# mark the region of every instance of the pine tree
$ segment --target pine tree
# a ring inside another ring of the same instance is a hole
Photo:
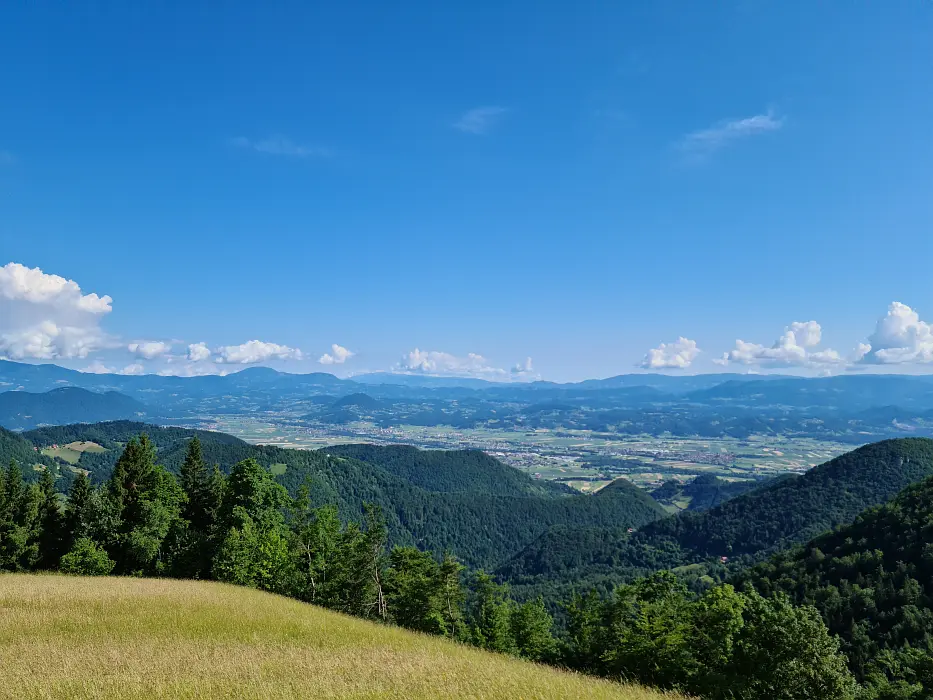
[[[38,511],[34,536],[36,540],[38,551],[38,557],[37,566],[42,569],[49,570],[56,568],[63,553],[64,519],[58,494],[55,488],[55,479],[47,467],[42,473],[37,487],[38,493]]]
[[[66,542],[65,549],[70,550],[76,540],[83,538],[91,538],[94,534],[95,506],[95,496],[94,489],[87,474],[82,472],[77,475],[72,484],[65,510],[64,526]]]
[[[186,578],[201,578],[209,575],[218,544],[219,533],[217,525],[217,518],[222,498],[223,477],[218,468],[210,472],[203,462],[201,440],[196,436],[189,442],[185,459],[180,471],[180,483],[185,496],[181,519],[175,525],[170,537],[174,560],[173,574]]]
[[[163,558],[163,545],[176,520],[179,516],[184,495],[176,479],[155,463],[155,448],[146,435],[141,435],[139,439],[130,440],[116,465],[107,486],[107,495],[115,526],[108,548],[116,561],[116,568],[119,573],[165,573],[172,564]]]
[[[472,640],[475,645],[488,650],[511,654],[516,652],[515,642],[512,633],[510,623],[511,601],[508,596],[508,588],[495,583],[490,576],[482,571],[476,573],[471,620],[471,628]]]
[[[3,477],[2,513],[0,513],[0,571],[19,571],[28,568],[30,564],[30,508],[32,500],[30,490],[26,488],[21,470],[15,459],[11,461]]]
[[[518,654],[524,658],[539,662],[546,662],[554,659],[557,651],[557,642],[552,632],[553,620],[544,605],[542,598],[538,598],[512,608],[510,616],[510,628]]]

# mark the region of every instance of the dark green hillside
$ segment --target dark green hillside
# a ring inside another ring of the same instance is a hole
[[[35,464],[52,465],[52,461],[36,452],[32,443],[19,434],[12,432],[0,427],[0,468],[5,468],[13,459],[24,468],[26,480],[32,481],[34,472],[30,467]]]
[[[749,582],[765,596],[781,590],[798,602],[815,606],[821,613],[829,629],[844,640],[843,648],[857,677],[864,678],[886,663],[879,655],[884,649],[901,651],[911,648],[927,653],[933,652],[933,477],[907,488],[891,503],[865,511],[852,524],[816,538],[803,547],[779,554],[743,575],[739,582]]]
[[[91,423],[101,421],[135,417],[146,413],[146,407],[134,399],[114,391],[98,393],[75,387],[65,387],[42,393],[33,393],[21,391],[0,392],[0,425],[9,429],[26,430],[45,424],[57,424],[81,422]]]
[[[379,466],[391,473],[426,490],[440,492],[456,492],[477,491],[505,496],[525,496],[529,495],[552,496],[575,493],[571,488],[552,482],[536,480],[478,450],[447,451],[443,450],[424,450],[404,445],[382,446],[367,444],[332,446],[323,451],[336,456],[348,457]]]
[[[109,478],[123,443],[142,432],[147,432],[158,451],[158,460],[171,472],[178,473],[191,436],[199,435],[205,462],[219,465],[225,473],[238,461],[253,457],[267,469],[276,464],[285,472],[276,478],[293,494],[309,480],[314,505],[334,504],[344,519],[360,519],[364,502],[382,506],[393,542],[441,552],[449,550],[470,566],[491,568],[508,559],[554,525],[638,527],[665,514],[663,510],[649,495],[633,486],[610,497],[596,498],[564,491],[563,487],[544,485],[480,453],[469,451],[439,453],[378,448],[363,452],[371,462],[321,451],[294,450],[252,445],[227,435],[179,428],[162,428],[129,422],[44,428],[23,435],[38,445],[89,440],[108,448],[107,453],[83,453],[77,466],[91,470],[92,482],[101,483]],[[417,472],[418,465],[434,465],[444,470],[433,486],[457,484],[456,492],[429,490],[418,483],[432,483],[424,474],[406,478],[406,463]],[[470,477],[456,481],[454,475],[461,470]],[[385,454],[386,467],[377,457]]]
[[[778,550],[801,543],[821,533],[848,522],[866,508],[883,503],[910,484],[933,474],[933,439],[909,438],[881,442],[860,448],[814,468],[798,478],[782,480],[726,502],[704,513],[686,512],[654,522],[630,534],[608,529],[597,535],[590,531],[584,539],[574,527],[548,534],[547,546],[532,545],[500,569],[500,575],[514,583],[551,585],[579,581],[590,576],[613,576],[622,580],[646,568],[663,568],[711,561],[714,568],[721,567],[720,558],[725,556],[730,564],[752,562]],[[573,550],[574,569],[569,567],[565,553]]]
[[[658,501],[666,505],[673,505],[683,501],[688,501],[686,510],[693,511],[705,511],[717,506],[724,502],[765,485],[766,481],[729,481],[710,474],[701,474],[688,482],[682,483],[675,480],[667,481],[659,488],[652,492],[652,496]]]

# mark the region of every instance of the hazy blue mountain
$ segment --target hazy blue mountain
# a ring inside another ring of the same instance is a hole
[[[137,418],[146,415],[146,407],[138,401],[117,392],[98,393],[75,387],[64,387],[43,393],[34,393],[22,391],[12,391],[0,393],[0,425],[11,430],[27,430],[43,425],[52,425],[68,423],[89,423],[128,418]]]

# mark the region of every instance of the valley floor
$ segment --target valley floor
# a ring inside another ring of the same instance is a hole
[[[675,696],[605,682],[461,646],[448,641],[354,619],[282,597],[218,583],[169,580],[0,574],[0,698],[261,698],[271,700],[290,698],[602,698],[624,700],[677,700]]]

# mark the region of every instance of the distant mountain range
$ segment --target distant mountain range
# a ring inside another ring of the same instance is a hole
[[[608,435],[669,435],[745,439],[753,435],[781,435],[859,444],[899,436],[933,436],[933,376],[851,375],[822,378],[805,378],[770,375],[713,374],[692,376],[636,374],[565,384],[548,382],[498,383],[484,380],[376,373],[343,380],[328,373],[288,374],[264,367],[249,368],[226,376],[172,377],[153,375],[132,376],[84,373],[52,365],[34,365],[0,360],[0,392],[41,394],[64,388],[81,389],[107,398],[88,397],[78,393],[54,393],[42,399],[14,396],[1,401],[0,425],[19,430],[43,424],[143,417],[154,423],[200,423],[217,415],[268,416],[338,426],[363,420],[382,428],[401,426],[447,426],[457,429],[489,428],[510,431],[547,430],[585,430]]]
[[[27,430],[44,425],[56,425],[81,422],[89,423],[130,418],[138,419],[146,415],[146,407],[134,399],[114,391],[98,393],[75,387],[63,387],[43,393],[34,393],[23,391],[11,391],[0,393],[0,425],[11,430]]]

